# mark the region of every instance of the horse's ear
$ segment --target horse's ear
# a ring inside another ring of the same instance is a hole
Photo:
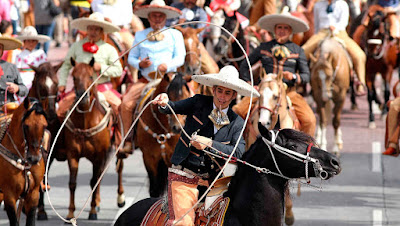
[[[70,60],[71,65],[74,67],[75,67],[76,63],[73,57],[71,57]]]
[[[184,33],[184,28],[180,26],[175,26],[174,28],[178,30],[182,33]]]
[[[95,60],[93,56],[89,63],[90,66],[93,67],[95,62]]]
[[[24,106],[24,107],[26,110],[29,109],[30,101],[29,102],[29,97],[26,97],[24,100],[24,104],[23,102]]]
[[[33,65],[30,65],[29,63],[29,67],[36,72],[38,72],[38,68]]]
[[[260,134],[264,137],[269,140],[271,139],[271,133],[269,131],[262,123],[258,122],[258,127]]]
[[[59,63],[58,64],[53,66],[54,73],[55,72],[57,72],[63,64],[64,62],[63,61]]]
[[[203,28],[197,28],[196,30],[197,35],[198,34],[203,31],[206,27],[201,27]]]
[[[280,122],[280,117],[278,113],[278,116],[277,121],[274,127],[274,130],[278,130],[281,129]]]
[[[315,54],[309,54],[310,59],[312,63],[316,63],[317,62],[317,58],[313,55]]]

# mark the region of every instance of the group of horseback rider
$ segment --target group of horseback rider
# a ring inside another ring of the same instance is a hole
[[[153,99],[162,113],[172,114],[167,104],[178,114],[188,115],[184,129],[190,134],[196,134],[191,141],[183,135],[176,146],[168,176],[169,184],[168,191],[170,224],[183,225],[194,225],[194,210],[186,214],[197,200],[198,194],[197,185],[206,183],[216,175],[219,163],[202,151],[211,147],[230,155],[238,142],[234,157],[240,158],[244,152],[245,142],[239,134],[245,122],[231,109],[230,105],[237,95],[259,97],[259,92],[249,84],[250,79],[248,63],[244,61],[240,66],[240,74],[234,66],[225,66],[217,73],[191,76],[193,80],[201,84],[212,87],[212,96],[196,95],[188,99],[172,103],[164,92]],[[164,30],[167,19],[177,19],[181,14],[180,10],[166,5],[162,0],[153,0],[152,4],[136,9],[135,14],[140,17],[148,19],[150,27],[135,34],[134,48],[129,52],[128,63],[139,70],[142,77],[122,96],[112,88],[110,79],[121,75],[122,69],[116,49],[102,40],[104,34],[118,31],[119,27],[107,22],[100,13],[94,13],[87,18],[79,18],[72,22],[71,27],[87,32],[87,37],[73,44],[70,48],[59,72],[59,93],[65,93],[69,72],[72,67],[70,60],[72,58],[77,62],[88,62],[94,57],[94,78],[102,74],[97,86],[115,113],[121,115],[125,134],[132,123],[134,110],[144,87],[158,77],[173,72],[184,63],[186,53],[182,34],[174,29]],[[317,32],[302,48],[289,40],[293,33],[308,31],[308,25],[301,20],[289,15],[279,14],[262,16],[258,21],[260,27],[274,34],[275,39],[262,44],[249,55],[250,63],[253,64],[260,60],[266,73],[282,73],[284,80],[288,87],[288,93],[300,122],[302,131],[314,137],[316,125],[315,114],[301,95],[296,92],[296,85],[305,84],[310,81],[310,73],[307,63],[307,58],[315,49],[321,39],[332,34],[337,35],[344,43],[354,63],[354,68],[360,82],[359,93],[363,93],[365,84],[365,55],[358,45],[348,36],[345,30],[348,22],[348,5],[342,0],[323,0],[315,3],[314,12]],[[0,60],[0,103],[4,104],[4,96],[7,91],[6,102],[15,102],[15,95],[25,97],[28,91],[15,65]],[[13,38],[0,37],[0,57],[4,51],[20,48],[23,43]],[[62,118],[75,100],[75,93],[70,91],[59,103],[58,115]],[[134,146],[131,142],[126,142],[121,152],[131,153]]]

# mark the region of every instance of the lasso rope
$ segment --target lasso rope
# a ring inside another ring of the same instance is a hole
[[[250,76],[251,80],[251,85],[254,86],[253,78],[253,74],[251,70],[251,65],[248,58],[246,52],[243,47],[239,42],[228,30],[221,26],[212,23],[199,21],[192,21],[178,24],[162,29],[155,33],[151,36],[139,42],[126,51],[121,55],[98,76],[88,88],[81,96],[76,102],[69,113],[68,113],[56,135],[53,143],[50,150],[48,158],[50,158],[54,150],[55,145],[58,138],[67,121],[70,117],[73,112],[84,97],[89,91],[112,65],[113,65],[118,61],[132,49],[136,47],[151,37],[158,35],[160,33],[172,28],[183,25],[196,24],[205,24],[219,27],[221,29],[226,32],[236,41],[246,57],[246,61],[249,67]],[[77,225],[77,220],[82,213],[88,203],[90,198],[94,192],[110,165],[111,161],[109,161],[92,190],[83,207],[76,217],[69,220],[62,217],[55,209],[52,203],[47,186],[46,189],[48,200],[51,207],[58,217],[67,223],[70,223],[75,226]],[[195,205],[197,205],[200,200],[204,198],[216,181],[221,175],[235,152],[240,140],[238,140],[234,147],[232,152],[224,165],[214,181],[210,185],[204,194]],[[143,112],[148,106],[153,101],[150,101],[143,109],[135,120],[132,124],[127,133],[116,150],[113,157],[115,157],[118,152],[122,147],[128,135],[131,131],[136,123]],[[48,184],[48,173],[50,162],[49,160],[46,165],[45,182],[46,185]],[[248,120],[251,107],[249,103],[249,106],[245,120],[244,125],[246,124]],[[242,136],[246,126],[243,126],[239,136]],[[250,102],[252,104],[253,93],[251,93],[250,98]],[[186,136],[189,135],[183,130]],[[195,207],[193,206],[191,210]]]

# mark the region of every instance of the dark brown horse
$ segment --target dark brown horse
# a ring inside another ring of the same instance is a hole
[[[326,132],[328,119],[332,114],[332,124],[334,128],[335,140],[333,151],[338,154],[343,147],[342,132],[341,134],[340,123],[342,110],[346,97],[346,93],[349,87],[350,81],[350,66],[345,49],[335,38],[325,38],[322,42],[314,55],[310,56],[312,62],[310,67],[311,69],[311,85],[313,92],[312,94],[317,106],[317,113],[319,117],[319,125],[317,129],[317,142],[325,151],[327,146]],[[334,104],[333,113],[331,106],[331,100]]]
[[[179,138],[180,127],[174,116],[160,113],[155,105],[150,105],[143,113],[138,123],[134,139],[135,139],[135,144],[141,149],[145,166],[150,180],[150,197],[158,197],[162,195],[166,187],[167,177],[167,169],[171,164],[170,159]],[[165,75],[157,86],[149,99],[144,104],[151,100],[159,94],[162,93],[167,93],[171,101],[177,101],[190,97],[190,90],[186,82],[183,78],[182,74],[178,73],[174,75]],[[184,125],[184,117],[180,115],[180,122]]]
[[[369,23],[362,37],[360,45],[364,48],[367,56],[366,65],[366,82],[368,90],[369,116],[369,128],[375,128],[375,118],[372,107],[372,103],[373,101],[379,105],[382,109],[382,115],[386,114],[388,110],[386,104],[390,97],[390,83],[394,69],[399,65],[398,47],[389,41],[389,37],[388,24],[386,20],[386,16],[382,11],[378,11],[370,18]],[[384,99],[377,96],[375,84],[375,80],[378,73],[380,73],[384,82]]]
[[[311,177],[319,177],[322,179],[328,179],[340,173],[341,169],[339,159],[334,155],[316,147],[310,147],[314,139],[303,133],[292,129],[272,130],[268,130],[259,123],[259,130],[261,135],[248,151],[243,155],[242,160],[255,166],[263,168],[267,172],[272,173],[261,173],[254,168],[248,166],[240,163],[237,170],[230,183],[228,190],[223,196],[229,198],[229,205],[223,215],[223,225],[246,225],[259,226],[263,225],[274,226],[281,226],[283,222],[285,192],[288,188],[288,179],[279,175],[283,175],[290,178]],[[149,198],[141,201],[133,205],[122,214],[116,222],[115,226],[136,226],[141,224],[142,220],[149,209],[158,200]],[[309,155],[321,165],[315,167],[311,163],[307,166],[303,161],[294,158],[292,153],[290,157],[286,155],[288,152],[283,153],[279,151],[282,147],[305,157],[308,149],[310,149]],[[201,219],[197,219],[206,225],[215,225],[211,223],[207,224],[207,219],[213,217],[208,215]],[[150,219],[148,225],[156,225],[150,223],[154,219]],[[216,214],[212,210],[209,215]],[[271,145],[271,141],[277,145]]]
[[[68,140],[65,145],[70,173],[69,185],[70,193],[70,197],[69,212],[66,219],[74,218],[75,207],[75,193],[79,160],[83,156],[93,163],[93,175],[90,184],[93,189],[101,174],[103,172],[111,154],[111,145],[110,130],[108,126],[111,120],[111,109],[106,109],[101,105],[95,84],[83,98],[67,122],[63,140]],[[94,72],[93,67],[94,63],[93,57],[89,64],[81,63],[76,63],[71,57],[71,65],[74,67],[71,73],[74,81],[74,87],[77,99],[81,97],[93,82],[92,76]],[[97,220],[97,212],[96,207],[100,206],[100,183],[93,193],[89,215],[90,220]]]
[[[35,225],[35,216],[39,198],[39,188],[44,176],[45,168],[42,143],[45,130],[47,126],[46,114],[40,104],[36,99],[26,98],[22,104],[14,111],[11,122],[0,146],[0,189],[5,196],[0,195],[0,204],[4,200],[5,207],[9,220],[11,226],[19,225],[19,218],[23,207],[27,216],[26,221],[26,225]],[[18,210],[15,203],[20,199]]]

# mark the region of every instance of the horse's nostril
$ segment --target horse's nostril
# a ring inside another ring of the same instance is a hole
[[[330,164],[331,162],[331,164],[335,169],[339,169],[339,162],[335,159],[331,159]]]

